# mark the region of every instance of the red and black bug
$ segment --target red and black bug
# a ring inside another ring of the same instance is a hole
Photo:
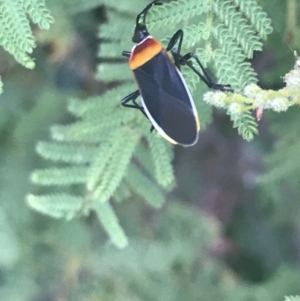
[[[122,52],[123,56],[129,57],[129,66],[133,73],[139,89],[123,98],[121,102],[123,106],[138,109],[149,119],[152,124],[152,129],[155,128],[159,134],[173,144],[179,144],[185,146],[193,146],[197,141],[200,128],[200,124],[196,108],[190,92],[180,70],[180,65],[186,65],[190,68],[211,88],[226,91],[232,91],[229,85],[223,85],[214,83],[208,75],[199,60],[193,53],[189,53],[183,56],[180,54],[183,37],[183,30],[178,30],[171,38],[167,47],[165,48],[154,38],[148,33],[146,25],[146,14],[153,5],[162,5],[162,3],[155,0],[148,5],[136,18],[136,24],[132,41],[136,43],[133,47],[131,52],[127,51]],[[191,62],[191,59],[195,59],[203,74],[198,71]],[[136,102],[136,98],[141,94],[141,106]],[[171,51],[174,61],[174,63],[168,55],[167,51]],[[178,46],[176,50],[174,47],[178,41]],[[132,100],[132,104],[128,103]]]

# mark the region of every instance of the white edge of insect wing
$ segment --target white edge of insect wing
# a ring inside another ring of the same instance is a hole
[[[198,116],[197,109],[196,109],[194,101],[192,96],[186,83],[186,82],[179,69],[175,66],[176,70],[180,77],[186,90],[187,94],[188,94],[189,98],[192,108],[194,115]]]

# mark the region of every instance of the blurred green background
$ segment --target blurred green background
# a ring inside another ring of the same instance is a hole
[[[100,1],[80,2],[48,0],[47,4],[55,17],[56,22],[47,33],[34,28],[38,43],[35,53],[36,67],[32,72],[20,66],[1,49],[0,67],[4,88],[0,103],[0,299],[7,301],[59,301],[70,300],[99,301],[125,300],[138,301],[203,301],[213,300],[266,301],[282,301],[285,295],[300,295],[300,167],[300,146],[297,140],[300,134],[298,127],[299,109],[294,107],[283,114],[265,113],[259,124],[260,135],[251,143],[244,141],[233,128],[228,116],[220,111],[214,111],[212,123],[201,132],[198,144],[191,148],[176,148],[174,164],[178,186],[166,198],[166,203],[162,210],[152,209],[138,199],[130,199],[114,206],[129,239],[129,247],[119,250],[109,242],[94,214],[70,221],[56,220],[32,211],[25,202],[26,195],[35,189],[30,182],[30,174],[34,169],[44,167],[46,163],[35,152],[36,141],[49,139],[49,125],[73,121],[66,109],[67,99],[73,96],[84,97],[101,93],[112,86],[95,79],[94,75],[99,58],[95,55],[101,41],[97,37],[99,26],[106,21],[106,6]],[[259,76],[259,85],[266,89],[278,89],[283,87],[282,77],[294,66],[293,50],[300,50],[300,32],[299,27],[300,4],[298,0],[260,0],[259,3],[273,21],[274,31],[265,43],[264,51],[257,54],[252,63]],[[132,1],[128,0],[121,5],[130,7]],[[292,4],[296,4],[296,18]],[[123,32],[130,39],[132,33]]]

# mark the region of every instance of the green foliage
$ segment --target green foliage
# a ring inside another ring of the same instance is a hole
[[[220,157],[236,151],[231,139],[226,136],[226,142],[209,129],[197,147],[177,150],[174,162],[172,146],[155,133],[149,134],[150,124],[140,113],[119,108],[119,100],[136,88],[131,76],[124,77],[127,83],[114,82],[108,85],[110,90],[98,97],[91,97],[85,101],[75,97],[71,99],[65,113],[65,94],[58,93],[56,84],[62,79],[57,75],[65,66],[62,60],[57,67],[49,58],[49,51],[37,51],[38,68],[28,74],[24,68],[15,69],[7,78],[5,92],[1,95],[0,126],[1,143],[0,182],[0,300],[13,301],[51,300],[86,301],[102,300],[111,301],[143,300],[202,301],[213,300],[236,301],[246,300],[259,301],[279,301],[285,299],[291,301],[299,300],[299,269],[294,267],[298,252],[299,206],[299,176],[295,170],[299,166],[298,129],[299,111],[296,106],[290,107],[285,114],[272,114],[273,136],[266,135],[265,122],[262,122],[262,135],[252,144],[237,142],[245,152],[238,157],[238,171],[229,159],[224,173]],[[107,15],[116,14],[100,30],[103,36],[110,31],[120,35],[120,40],[109,39],[110,54],[119,60],[121,49],[129,50],[132,45],[130,40],[136,13],[140,11],[148,1],[134,0],[120,2],[107,0],[48,0],[59,12],[65,13],[61,5],[73,13],[103,4],[110,8]],[[278,202],[260,212],[259,205],[268,198],[252,185],[243,196],[228,190],[223,193],[210,170],[215,169],[219,178],[226,183],[226,188],[245,192],[240,181],[231,181],[232,174],[237,172],[243,182],[253,179],[257,171],[250,162],[255,157],[262,158],[267,151],[271,152],[270,140],[274,141],[275,152],[280,149],[280,155],[268,166],[268,170],[285,164],[288,158],[293,162],[292,170],[268,186],[266,182],[261,185],[268,193],[277,194]],[[205,89],[188,69],[184,69],[190,83],[203,129],[211,120],[212,106],[202,100]],[[72,43],[65,49],[69,66],[79,62],[70,54],[83,40],[61,24],[73,24],[68,14],[60,24],[58,18],[56,33],[51,30],[53,44],[58,42],[57,33],[63,32]],[[215,212],[220,209],[230,214],[234,205],[230,200],[238,199],[237,213],[230,217],[230,224],[235,223],[237,214],[240,218],[236,225],[230,226],[230,232],[239,233],[243,241],[238,241],[233,237],[223,237],[228,230],[226,223],[218,223],[215,218],[206,214],[200,204]],[[229,93],[224,111],[248,113],[258,98]],[[206,29],[206,14],[198,15],[190,9],[191,19],[184,19],[178,28],[193,25]],[[267,6],[273,14],[279,16],[287,2],[280,0],[265,0],[256,2]],[[273,102],[274,91],[258,90],[257,95],[264,96],[262,104],[266,112],[269,105],[285,104]],[[90,21],[95,14],[95,10],[72,17],[74,23]],[[286,70],[272,75],[272,83],[290,68],[293,61],[279,60],[277,65],[285,66]],[[190,34],[184,47],[187,52],[197,44],[197,34]],[[164,26],[159,29],[161,37],[169,36],[177,29]],[[174,164],[180,188],[165,196],[175,184],[172,168]],[[259,283],[246,281],[249,272],[259,275]],[[297,88],[283,100],[295,104],[292,96],[297,94]],[[35,212],[23,201],[29,189],[28,204],[48,217]],[[271,55],[278,50],[281,39],[277,37],[272,49]],[[247,16],[247,1],[240,2],[240,10]],[[213,193],[213,203],[207,196],[207,186]],[[28,175],[33,169],[32,178],[38,184],[31,185]],[[51,141],[48,140],[48,127],[54,123],[59,124],[51,127]],[[211,150],[211,144],[217,145],[217,158]],[[99,186],[103,192],[98,199],[94,197]],[[243,222],[252,219],[253,223],[245,229]],[[210,154],[203,161],[203,147]],[[282,15],[278,24],[284,28],[285,23]],[[257,263],[262,259],[264,268],[257,268]],[[130,162],[124,172],[125,162],[130,155]],[[257,252],[254,257],[251,251],[259,249],[265,256]],[[125,153],[120,152],[121,144],[126,146]],[[117,160],[124,171],[118,172]],[[182,188],[182,176],[188,184]],[[194,7],[206,2],[197,0]],[[219,197],[223,208],[217,208]],[[106,231],[112,243],[107,243]],[[84,34],[92,29],[84,27]],[[264,120],[271,114],[265,112]],[[97,77],[105,78],[105,72]],[[40,157],[33,151],[35,146]],[[110,194],[109,200],[101,203]],[[160,211],[151,209],[163,207]]]
[[[254,135],[258,133],[257,126],[253,116],[248,112],[244,112],[246,113],[231,115],[231,119],[233,122],[233,127],[237,128],[239,133],[245,140],[249,141],[253,139]]]
[[[153,207],[160,208],[162,205],[164,201],[165,196],[163,195],[161,190],[158,188],[156,186],[151,179],[142,173],[137,167],[133,166],[128,170],[128,177],[127,175],[126,182],[128,183],[132,190],[142,197],[143,197],[146,202]]]
[[[84,200],[79,197],[66,194],[51,194],[53,195],[36,196],[32,195],[28,195],[27,200],[28,204],[32,207],[41,212],[51,215],[52,217],[59,218],[66,217],[64,218],[70,219],[74,217],[77,213],[81,211]]]
[[[30,69],[34,68],[35,64],[34,60],[29,56],[32,52],[36,45],[34,37],[30,27],[30,22],[29,18],[42,29],[49,29],[54,20],[46,6],[44,0],[26,0],[16,1],[2,0],[0,3],[1,16],[0,21],[0,33],[1,35],[0,44],[6,50],[13,55],[16,60],[25,67]]]
[[[121,247],[126,245],[115,216],[111,222],[99,213],[101,203],[109,208],[110,216],[114,216],[113,209],[109,204],[116,194],[119,201],[124,199],[118,193],[118,189],[125,189],[127,197],[137,194],[152,206],[159,207],[163,204],[164,194],[175,186],[174,174],[172,165],[173,153],[171,144],[156,134],[149,134],[150,123],[139,111],[121,108],[119,102],[122,98],[136,89],[131,72],[126,61],[110,63],[103,62],[98,65],[96,77],[106,84],[116,80],[121,82],[117,87],[98,97],[92,97],[83,102],[76,98],[69,101],[68,110],[79,120],[69,125],[55,125],[51,129],[52,142],[40,142],[37,147],[38,153],[46,159],[54,161],[60,166],[34,171],[31,177],[34,183],[41,186],[65,188],[69,193],[60,194],[30,195],[28,200],[30,205],[37,210],[50,215],[70,217],[80,213],[83,207],[86,211],[95,210],[101,222],[115,244]],[[247,58],[252,58],[253,52],[262,49],[262,41],[272,31],[270,21],[258,6],[253,3],[251,8],[241,2],[223,1],[180,1],[165,2],[162,6],[154,6],[147,16],[147,27],[166,46],[171,36],[177,28],[183,28],[185,33],[183,45],[183,54],[193,48],[205,66],[213,62],[219,79],[225,84],[230,83],[235,89],[240,90],[247,84],[256,83],[256,78],[250,64],[242,62]],[[129,50],[132,46],[130,39],[132,33],[136,15],[145,7],[147,1],[141,1],[135,4],[117,5],[106,1],[108,23],[99,26],[99,37],[107,42],[100,43],[99,57],[110,61],[120,57],[122,50]],[[239,132],[246,140],[251,140],[257,132],[255,121],[248,112],[239,115],[228,111]],[[199,78],[188,67],[183,67],[183,74],[193,94],[198,96],[197,103],[201,101],[202,91]],[[198,115],[204,115],[204,126],[210,118],[212,112],[202,105],[203,110]],[[66,208],[72,204],[73,194],[76,200],[68,215]],[[52,206],[44,206],[46,199],[52,200]],[[71,191],[71,201],[66,199]],[[76,204],[82,200],[82,207]],[[188,26],[183,26],[183,22],[188,22]],[[61,205],[65,199],[66,205]],[[57,205],[57,210],[52,208]]]
[[[285,196],[287,190],[293,190],[293,196],[290,200],[294,199],[297,203],[299,192],[299,179],[300,175],[299,171],[300,163],[299,158],[300,146],[298,139],[300,133],[298,125],[299,110],[297,109],[287,111],[286,115],[276,122],[272,127],[272,131],[277,139],[273,146],[272,152],[266,154],[264,161],[265,168],[263,173],[259,176],[257,180],[266,194],[266,196],[279,205],[281,198]]]
[[[169,144],[161,138],[149,133],[145,140],[141,140],[145,133],[149,132],[149,125],[142,116],[138,115],[132,110],[123,110],[117,102],[111,101],[116,97],[123,95],[124,91],[130,89],[133,85],[126,85],[121,89],[111,90],[102,96],[90,98],[84,102],[78,99],[71,99],[68,107],[70,112],[81,119],[80,121],[67,125],[54,125],[51,130],[53,142],[40,142],[37,146],[38,153],[46,159],[61,163],[60,167],[54,167],[38,170],[32,173],[31,179],[36,184],[49,187],[61,186],[70,191],[77,191],[76,186],[80,185],[80,195],[72,194],[28,195],[28,202],[31,207],[50,216],[71,218],[82,213],[86,213],[90,210],[95,210],[100,220],[114,243],[121,247],[126,246],[126,240],[109,202],[121,184],[132,194],[134,192],[142,197],[153,206],[157,207],[162,205],[164,197],[160,188],[155,184],[154,179],[167,191],[174,187],[174,178],[172,164],[172,152]],[[139,165],[139,169],[133,165],[128,168],[133,159]],[[149,156],[144,157],[145,151],[148,146],[150,150]],[[99,122],[99,112],[104,113]],[[135,128],[135,123],[140,123],[140,128]],[[105,213],[101,213],[102,208]]]
[[[263,39],[267,39],[267,35],[271,33],[270,20],[267,16],[267,15],[257,3],[255,0],[244,1],[240,0],[236,0],[234,1],[239,7],[241,12],[245,14],[247,18],[251,21],[251,24],[260,35]]]
[[[99,201],[95,200],[95,207],[94,207],[98,217],[104,228],[112,241],[117,247],[122,248],[126,247],[128,243],[125,235],[122,228],[120,226],[117,218],[112,207],[111,206],[108,202],[104,203],[100,203]]]
[[[143,224],[136,237],[131,238],[129,246],[121,251],[109,246],[101,246],[96,249],[90,249],[91,245],[100,245],[95,242],[89,243],[82,249],[78,248],[72,251],[74,242],[68,240],[67,247],[70,251],[64,265],[66,270],[76,275],[84,272],[85,277],[76,277],[75,281],[70,283],[70,290],[69,301],[102,299],[123,301],[128,300],[156,300],[177,301],[181,300],[188,301],[225,300],[223,301],[238,300],[266,301],[283,300],[286,294],[293,295],[297,293],[299,272],[283,266],[269,280],[259,284],[250,284],[243,281],[230,269],[214,257],[213,246],[217,244],[221,229],[219,224],[212,218],[194,208],[190,208],[173,200],[166,207],[163,215],[155,218],[155,225],[150,227],[148,222],[143,219]],[[65,238],[62,234],[63,227],[61,225],[52,239],[56,241],[56,244],[61,245]],[[80,233],[80,229],[75,223],[73,232],[67,233],[69,238],[75,233]],[[141,239],[141,234],[144,230],[148,234]],[[86,233],[82,230],[80,237]],[[123,211],[127,207],[124,203]],[[127,220],[127,224],[133,222]]]
[[[300,301],[300,296],[286,296],[284,301]]]
[[[285,186],[298,192],[299,182],[299,160],[298,160],[300,148],[298,141],[299,133],[297,120],[299,114],[298,110],[297,110],[287,112],[287,116],[283,117],[281,122],[279,121],[273,125],[273,132],[278,138],[274,146],[274,151],[265,157],[265,163],[266,171],[258,177],[258,183],[264,186],[264,189],[269,197],[273,200],[278,201],[285,192]],[[296,55],[295,69],[291,71],[284,77],[287,84],[286,88],[279,90],[282,95],[282,98],[273,98],[273,101],[266,102],[266,105],[273,105],[279,110],[287,110],[287,108],[295,104],[299,105],[300,97],[299,91],[300,75],[300,58]],[[287,180],[287,175],[294,177]]]

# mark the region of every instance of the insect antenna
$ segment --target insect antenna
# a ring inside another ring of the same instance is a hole
[[[139,23],[140,18],[143,16],[143,23],[141,24],[145,25],[146,23],[146,17],[147,13],[153,5],[162,5],[162,3],[160,2],[157,1],[159,0],[155,0],[153,1],[147,5],[141,13],[137,15],[136,20],[136,25],[140,24]]]

